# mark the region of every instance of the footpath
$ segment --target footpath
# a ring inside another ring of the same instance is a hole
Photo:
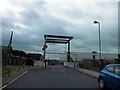
[[[95,71],[82,68],[74,68],[77,70],[83,73],[91,76],[95,78],[98,78],[99,74],[99,72]]]

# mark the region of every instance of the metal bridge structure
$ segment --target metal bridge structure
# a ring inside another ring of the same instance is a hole
[[[68,63],[69,62],[73,62],[73,60],[70,56],[70,41],[74,38],[71,36],[67,36],[53,35],[49,35],[45,34],[44,36],[45,42],[44,40],[44,45],[48,44],[46,43],[50,43],[63,44],[68,44],[67,58]],[[46,49],[44,49],[44,61],[45,59],[46,53]],[[46,68],[46,65],[45,66]]]

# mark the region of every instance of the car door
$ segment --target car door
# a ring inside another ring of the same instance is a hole
[[[117,89],[120,89],[120,65],[116,65],[115,68],[115,72],[113,82],[114,82],[114,86],[113,87]]]
[[[105,81],[106,81],[107,86],[112,88],[114,85],[114,66],[108,66],[106,69]]]

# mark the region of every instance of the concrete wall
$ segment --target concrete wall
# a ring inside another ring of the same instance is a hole
[[[34,66],[44,66],[44,62],[42,61],[34,61]]]
[[[64,62],[64,66],[73,67],[74,67],[74,62]]]

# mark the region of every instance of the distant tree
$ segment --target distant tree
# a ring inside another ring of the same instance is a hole
[[[19,51],[19,56],[22,56],[26,57],[26,53],[23,51]]]
[[[12,52],[13,55],[18,56],[22,56],[26,57],[26,53],[24,51],[14,50]]]
[[[18,56],[19,56],[19,50],[13,50],[12,53],[13,55]]]

